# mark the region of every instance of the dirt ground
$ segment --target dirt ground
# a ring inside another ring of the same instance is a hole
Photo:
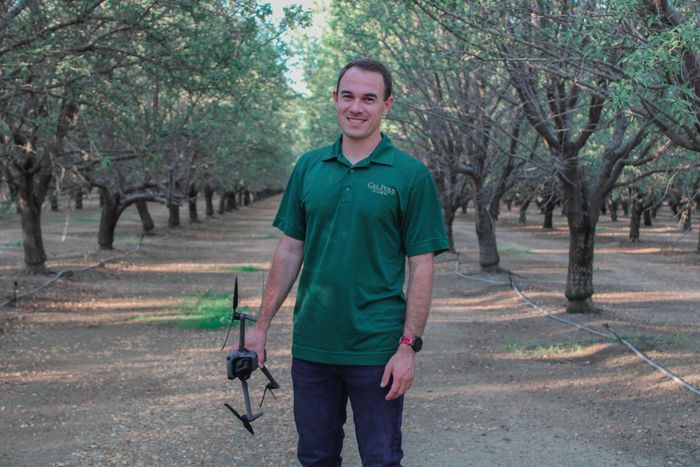
[[[223,406],[224,401],[242,407],[239,386],[225,379],[225,352],[220,351],[226,330],[199,331],[163,324],[185,299],[200,291],[232,292],[234,274],[240,278],[241,306],[258,307],[262,283],[278,234],[270,225],[279,198],[271,198],[227,215],[167,231],[165,208],[151,207],[159,231],[138,249],[140,230],[135,211],[128,210],[119,224],[114,251],[102,252],[95,249],[99,213],[92,199],[86,209],[44,213],[44,236],[52,270],[78,269],[111,259],[106,265],[66,276],[12,307],[0,308],[0,457],[2,466],[153,465],[262,466],[295,465],[295,431],[291,413],[290,346],[292,298],[287,301],[274,322],[268,350],[268,367],[282,385],[276,399],[266,398],[263,416],[255,422],[256,436],[249,435]],[[471,215],[459,216],[455,226],[458,255],[444,254],[438,258],[433,306],[414,386],[407,397],[404,421],[404,466],[623,466],[700,465],[700,398],[647,365],[625,347],[554,320],[520,300],[506,284],[508,275],[480,275]],[[700,256],[696,251],[697,231],[683,235],[665,207],[652,227],[642,228],[642,243],[627,243],[627,217],[615,224],[603,218],[598,230],[595,270],[596,301],[605,311],[595,316],[570,316],[562,312],[568,241],[563,217],[557,219],[554,231],[541,230],[541,215],[531,212],[528,226],[517,225],[517,212],[504,211],[497,229],[503,266],[511,271],[530,299],[558,316],[601,330],[605,322],[665,367],[700,387]],[[21,274],[22,253],[18,219],[0,220],[0,302],[11,295],[15,280],[21,294],[45,282],[48,278]],[[351,423],[343,452],[347,465],[360,465]],[[250,380],[254,402],[261,397],[265,379],[259,371]],[[239,267],[252,272],[231,272]]]

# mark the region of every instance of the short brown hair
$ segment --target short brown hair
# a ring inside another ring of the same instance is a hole
[[[388,67],[382,63],[374,59],[368,58],[360,58],[349,63],[340,71],[336,86],[336,92],[338,92],[340,82],[345,73],[351,68],[357,67],[365,71],[376,72],[381,74],[383,79],[385,88],[384,95],[384,100],[387,100],[392,94],[392,84],[393,82],[391,73]]]

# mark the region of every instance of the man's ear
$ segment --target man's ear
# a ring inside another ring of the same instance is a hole
[[[338,98],[338,95],[336,90],[335,89],[332,93],[332,97],[334,102],[337,102]]]
[[[388,98],[387,98],[384,103],[385,107],[384,114],[385,115],[388,113],[392,106],[394,101],[394,97],[393,95]]]

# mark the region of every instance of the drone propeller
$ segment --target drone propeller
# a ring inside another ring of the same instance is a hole
[[[221,350],[223,351],[226,345],[232,327],[235,320],[238,316],[236,311],[238,306],[238,281],[236,275],[235,279],[234,292],[232,302],[232,306],[233,310],[232,317],[230,324],[228,328],[226,337]]]
[[[254,430],[251,424],[246,415],[241,415],[227,403],[223,404],[241,421],[243,425],[250,433],[254,435]]]

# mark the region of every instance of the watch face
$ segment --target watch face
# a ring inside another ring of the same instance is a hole
[[[414,338],[414,342],[412,346],[413,350],[416,352],[420,351],[422,349],[423,343],[422,338],[419,336],[415,336]]]

